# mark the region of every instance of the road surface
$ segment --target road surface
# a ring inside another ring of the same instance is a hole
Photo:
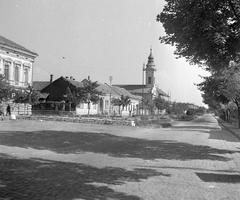
[[[229,132],[219,125],[213,115],[205,115],[190,122],[181,122],[173,127],[164,129],[154,128],[143,128],[70,123],[59,122],[6,120],[0,122],[0,199],[48,200],[107,199],[140,199],[155,200],[168,199],[177,200],[182,199],[186,200],[203,199],[212,200],[225,199],[240,200],[240,141]]]

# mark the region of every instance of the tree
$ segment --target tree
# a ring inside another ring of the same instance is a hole
[[[122,94],[120,98],[113,98],[111,102],[113,105],[119,106],[119,112],[122,116],[122,111],[123,111],[125,107],[131,104],[131,101],[129,96],[124,96]],[[121,108],[122,106],[122,110]]]
[[[219,88],[222,94],[230,101],[236,104],[238,112],[238,125],[240,129],[240,64],[238,64],[234,62],[230,62],[230,63],[229,67],[225,70],[223,71],[222,76],[224,77],[224,81],[220,86],[219,84]]]
[[[75,91],[70,91],[72,90],[68,87],[67,86],[66,93],[64,96],[64,101],[69,104],[69,111],[71,111],[72,103],[74,107],[79,103],[80,103],[80,98],[77,97],[79,96],[77,96]]]
[[[221,92],[219,86],[224,84],[225,80],[225,77],[221,75],[223,74],[221,72],[217,73],[216,73],[208,77],[202,77],[204,81],[199,84],[197,84],[198,89],[204,93],[202,93],[203,101],[203,102],[209,106],[209,108],[216,110],[219,110],[221,106],[220,107],[220,103],[221,103],[225,104],[229,102],[228,98]]]
[[[240,0],[166,0],[167,4],[164,6],[163,10],[157,17],[157,21],[162,23],[165,29],[166,35],[160,37],[161,43],[175,45],[176,49],[174,53],[177,57],[184,57],[192,64],[196,64],[203,67],[212,72],[226,67],[230,60],[239,61],[240,59]]]
[[[3,101],[5,101],[9,99],[13,89],[10,85],[8,81],[5,79],[4,75],[0,74],[0,104]]]
[[[159,115],[159,111],[162,110],[167,109],[168,105],[167,106],[168,102],[160,96],[158,97],[153,100],[156,108],[158,109],[158,113]]]
[[[38,101],[39,97],[39,94],[35,91],[33,87],[29,85],[27,88],[25,88],[17,89],[13,90],[15,94],[14,98],[14,102],[17,103],[28,103],[32,105],[39,103]]]
[[[88,117],[90,113],[90,104],[91,102],[95,104],[99,101],[99,95],[102,95],[102,92],[97,90],[97,87],[100,85],[96,82],[93,82],[89,80],[87,81],[89,82],[85,83],[84,87],[78,87],[76,90],[76,94],[75,92],[76,98],[77,98],[79,102],[87,103],[88,105]]]

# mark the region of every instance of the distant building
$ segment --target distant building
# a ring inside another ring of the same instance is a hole
[[[155,74],[156,70],[154,62],[154,58],[152,54],[152,49],[150,49],[150,54],[148,57],[148,62],[145,68],[143,68],[143,72],[145,72],[145,84],[129,85],[124,85],[120,84],[114,85],[123,88],[130,92],[132,94],[136,95],[141,96],[145,99],[150,100],[154,99],[155,97],[162,96],[163,98],[167,98],[169,96],[157,86],[156,87],[155,80]]]
[[[34,113],[43,113],[48,114],[46,113],[57,114],[63,114],[67,112],[73,112],[77,115],[84,115],[88,114],[88,104],[81,101],[78,105],[70,104],[65,102],[68,87],[73,94],[78,88],[82,88],[87,84],[90,79],[85,79],[81,82],[75,81],[72,77],[68,78],[63,76],[53,81],[49,85],[49,82],[34,82],[34,88],[42,95],[44,100],[38,105],[34,107]],[[115,86],[111,86],[105,83],[104,84],[97,82],[99,86],[96,89],[102,93],[99,97],[99,102],[96,104],[90,102],[90,114],[93,115],[99,114],[107,115],[120,114],[119,111],[120,108],[111,104],[111,100],[114,98],[120,98],[122,95],[126,97],[127,95],[131,101],[130,105],[124,108],[122,114],[126,116],[134,114],[137,114],[138,111],[137,108],[141,99],[141,97],[130,93],[126,90],[124,88],[120,88]],[[46,83],[46,87],[40,88],[45,85]]]
[[[4,75],[7,81],[9,81],[10,85],[11,85],[17,88],[25,88],[29,85],[32,85],[33,77],[33,66],[34,60],[38,55],[38,54],[25,48],[25,47],[21,46],[10,40],[2,36],[0,36],[0,74]]]

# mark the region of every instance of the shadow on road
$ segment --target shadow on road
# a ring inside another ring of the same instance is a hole
[[[240,175],[238,174],[222,174],[206,173],[196,173],[196,174],[202,181],[207,182],[213,182],[230,183],[240,183]]]
[[[169,177],[171,175],[158,172],[152,169],[137,168],[132,171],[128,171],[124,169],[111,167],[97,168],[81,164],[69,163],[37,159],[14,159],[2,154],[0,157],[0,197],[14,199],[62,199],[66,200],[83,198],[86,199],[132,199],[130,200],[141,199],[137,196],[129,195],[112,190],[108,185],[98,185],[92,183],[99,183],[119,185],[123,184],[125,181],[138,182],[142,179],[146,179],[153,176],[165,176]]]
[[[107,154],[116,157],[142,158],[143,159],[161,159],[190,160],[195,159],[214,160],[225,161],[230,160],[223,154],[232,154],[240,151],[235,151],[213,148],[202,145],[194,145],[187,143],[169,140],[158,140],[156,141],[116,136],[111,134],[97,133],[74,132],[54,131],[41,131],[37,132],[30,132],[26,133],[22,132],[10,132],[0,133],[0,145],[15,146],[25,148],[29,148],[49,150],[59,153],[67,153],[90,152]]]

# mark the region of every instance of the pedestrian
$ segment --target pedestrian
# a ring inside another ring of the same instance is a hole
[[[0,112],[1,120],[3,120],[4,113],[3,109],[3,105],[1,103],[0,105]]]
[[[11,108],[9,104],[8,105],[6,111],[7,111],[6,116],[9,114],[10,117],[11,115]]]

